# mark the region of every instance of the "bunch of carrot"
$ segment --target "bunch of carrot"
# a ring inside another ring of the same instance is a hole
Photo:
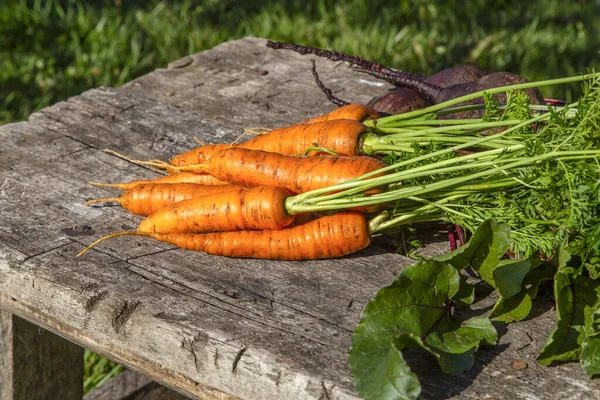
[[[367,106],[352,104],[316,118],[258,136],[243,143],[204,145],[173,157],[170,161],[134,161],[164,169],[170,174],[155,180],[108,185],[128,191],[120,197],[87,202],[117,201],[132,212],[146,216],[135,232],[120,232],[100,239],[123,235],[140,235],[171,243],[183,248],[224,256],[294,260],[338,257],[367,247],[372,234],[405,224],[427,221],[444,221],[465,226],[472,231],[487,218],[509,223],[515,237],[514,249],[520,254],[549,253],[558,239],[555,233],[569,227],[570,232],[583,232],[591,228],[587,225],[577,226],[571,216],[583,213],[566,212],[581,205],[572,201],[581,193],[568,191],[566,198],[550,198],[546,194],[573,187],[572,181],[593,174],[586,170],[575,176],[569,170],[585,169],[585,159],[597,160],[599,154],[589,121],[594,122],[597,96],[600,91],[600,73],[582,76],[519,84],[478,92],[423,109],[381,118]],[[578,102],[561,107],[532,105],[520,90],[536,86],[560,84],[588,80],[586,95]],[[448,114],[475,108],[485,111],[481,118],[458,120],[440,118]],[[508,90],[507,104],[498,104],[491,95]],[[486,99],[483,105],[463,105],[465,101],[482,96]],[[542,215],[545,209],[559,211],[567,219]],[[558,169],[569,173],[549,179],[544,178]],[[531,206],[531,199],[545,202],[545,206]],[[371,155],[385,155],[385,162]],[[378,211],[367,221],[364,215]],[[595,182],[581,187],[595,187]]]
[[[364,213],[374,211],[373,206],[339,210],[334,214],[319,215],[291,213],[285,202],[295,195],[335,185],[381,169],[386,165],[376,158],[357,155],[360,136],[368,130],[361,121],[379,116],[367,106],[352,104],[324,115],[291,126],[278,129],[239,144],[204,145],[172,158],[169,163],[161,161],[135,162],[157,166],[166,170],[170,174],[153,180],[141,180],[118,184],[91,183],[126,190],[122,197],[88,200],[87,205],[103,202],[119,202],[125,210],[145,217],[135,231],[120,232],[101,238],[82,251],[80,255],[102,240],[121,235],[136,235],[149,237],[187,249],[225,256],[293,260],[326,258],[342,256],[366,247],[371,240]],[[381,191],[376,188],[365,192],[365,196]],[[333,150],[337,155],[324,154],[324,149]]]

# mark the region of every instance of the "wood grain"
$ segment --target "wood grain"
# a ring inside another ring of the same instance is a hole
[[[214,399],[356,399],[347,357],[351,335],[365,303],[383,286],[389,284],[412,260],[390,252],[389,247],[375,245],[354,255],[339,260],[296,262],[230,259],[189,252],[142,238],[124,237],[105,242],[80,259],[74,255],[93,240],[114,231],[135,229],[140,220],[117,207],[83,207],[83,201],[119,192],[88,186],[87,181],[117,182],[158,176],[156,172],[102,152],[106,147],[138,159],[165,158],[195,146],[194,137],[209,143],[234,140],[247,128],[262,126],[273,128],[301,121],[333,108],[312,81],[309,57],[267,49],[263,39],[244,38],[183,59],[118,88],[97,88],[33,114],[29,121],[0,126],[0,308],[13,312],[193,398]],[[600,386],[586,378],[577,363],[542,369],[534,360],[552,326],[554,314],[549,303],[538,303],[535,318],[502,329],[499,347],[481,349],[474,369],[458,377],[444,376],[431,358],[420,354],[410,359],[422,377],[423,399],[599,398]],[[318,60],[317,67],[325,84],[346,100],[364,102],[386,88],[380,83],[353,71],[347,64]],[[444,235],[438,234],[427,251],[445,251]],[[512,369],[514,361],[525,361],[529,368]]]

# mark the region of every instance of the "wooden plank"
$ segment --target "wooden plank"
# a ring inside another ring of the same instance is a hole
[[[195,145],[194,137],[210,142],[232,140],[250,126],[279,126],[296,122],[332,108],[313,83],[307,57],[266,49],[264,40],[248,38],[227,43],[152,73],[118,89],[100,87],[36,113],[26,122],[0,126],[0,203],[0,306],[27,318],[190,397],[221,399],[237,397],[247,398],[342,399],[357,398],[346,359],[352,332],[364,305],[380,287],[390,283],[411,260],[393,253],[389,247],[375,245],[350,257],[329,261],[287,262],[229,259],[182,251],[163,244],[133,237],[109,240],[79,260],[73,256],[94,239],[113,231],[134,229],[140,219],[114,207],[83,207],[82,201],[118,192],[88,186],[86,181],[118,181],[158,176],[148,169],[124,161],[101,151],[107,147],[137,158],[167,158]],[[443,375],[429,357],[413,356],[414,368],[421,372],[424,398],[562,398],[592,398],[600,396],[600,387],[572,363],[547,369],[535,365],[535,356],[551,328],[554,314],[549,304],[540,303],[535,318],[501,331],[501,346],[481,349],[475,369],[456,378]],[[325,83],[349,100],[368,98],[383,89],[343,64],[320,60],[317,65]],[[427,251],[447,250],[443,234],[437,233]],[[510,366],[517,360],[527,361],[529,368],[517,371]]]
[[[0,310],[0,399],[10,400],[63,399],[81,400],[83,392],[83,349],[76,345],[25,320],[5,311]]]

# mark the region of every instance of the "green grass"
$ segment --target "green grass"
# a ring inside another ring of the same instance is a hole
[[[488,70],[513,72],[534,80],[578,74],[596,66],[599,60],[600,38],[597,17],[600,13],[600,2],[547,0],[537,2],[432,0],[390,2],[382,0],[353,0],[342,2],[327,0],[308,2],[299,0],[263,1],[206,0],[201,2],[142,0],[87,1],[63,0],[3,0],[0,4],[0,124],[24,119],[34,111],[97,86],[117,86],[186,55],[204,50],[224,41],[250,35],[342,51],[398,68],[427,75],[458,63],[477,63]],[[121,367],[86,350],[86,391],[119,372]],[[578,95],[577,85],[544,93],[549,96],[571,100]],[[308,63],[297,67],[308,68]]]
[[[84,352],[84,380],[83,385],[84,394],[87,394],[91,390],[101,385],[111,378],[117,375],[125,369],[123,367],[86,349]]]

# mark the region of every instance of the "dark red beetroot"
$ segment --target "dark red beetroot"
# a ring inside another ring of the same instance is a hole
[[[367,104],[382,115],[387,115],[398,114],[426,107],[434,103],[424,95],[413,89],[399,87],[391,90],[384,94],[374,98]],[[474,65],[460,65],[452,68],[445,69],[424,79],[429,83],[438,87],[443,88],[475,80],[484,76],[487,73],[481,67]]]
[[[431,84],[443,88],[476,80],[486,75],[487,73],[484,69],[476,65],[465,64],[445,69],[427,77],[426,81]]]
[[[505,72],[496,72],[470,82],[462,83],[443,88],[436,87],[438,91],[430,97],[430,101],[434,104],[438,104],[450,100],[466,95],[488,89],[511,85],[521,83],[529,82],[527,79],[511,73]],[[544,98],[538,88],[532,88],[524,91],[527,95],[531,104],[541,105],[545,104]],[[459,118],[463,119],[470,118],[479,118],[483,112],[482,110],[472,110],[449,115],[443,118]],[[506,103],[506,93],[500,93],[493,96],[502,104]],[[484,103],[481,97],[458,105],[479,104]],[[392,81],[394,79],[392,75],[387,75],[384,79]],[[381,74],[368,71],[368,73],[377,76]]]
[[[425,96],[413,89],[405,88],[395,88],[384,94],[371,99],[367,105],[371,107],[382,116],[404,113],[414,110],[424,108],[432,104],[430,100]]]
[[[484,76],[474,81],[451,86],[443,89],[435,99],[435,103],[439,103],[472,93],[492,88],[529,82],[527,79],[511,73],[505,72],[496,72]],[[524,90],[528,97],[531,104],[541,105],[545,104],[544,98],[540,91],[536,88]],[[445,118],[477,118],[481,116],[484,111],[478,110],[474,110],[446,116]],[[506,93],[499,93],[494,96],[500,104],[505,104],[507,100]],[[483,98],[478,98],[461,104],[461,105],[474,104],[483,104]]]

